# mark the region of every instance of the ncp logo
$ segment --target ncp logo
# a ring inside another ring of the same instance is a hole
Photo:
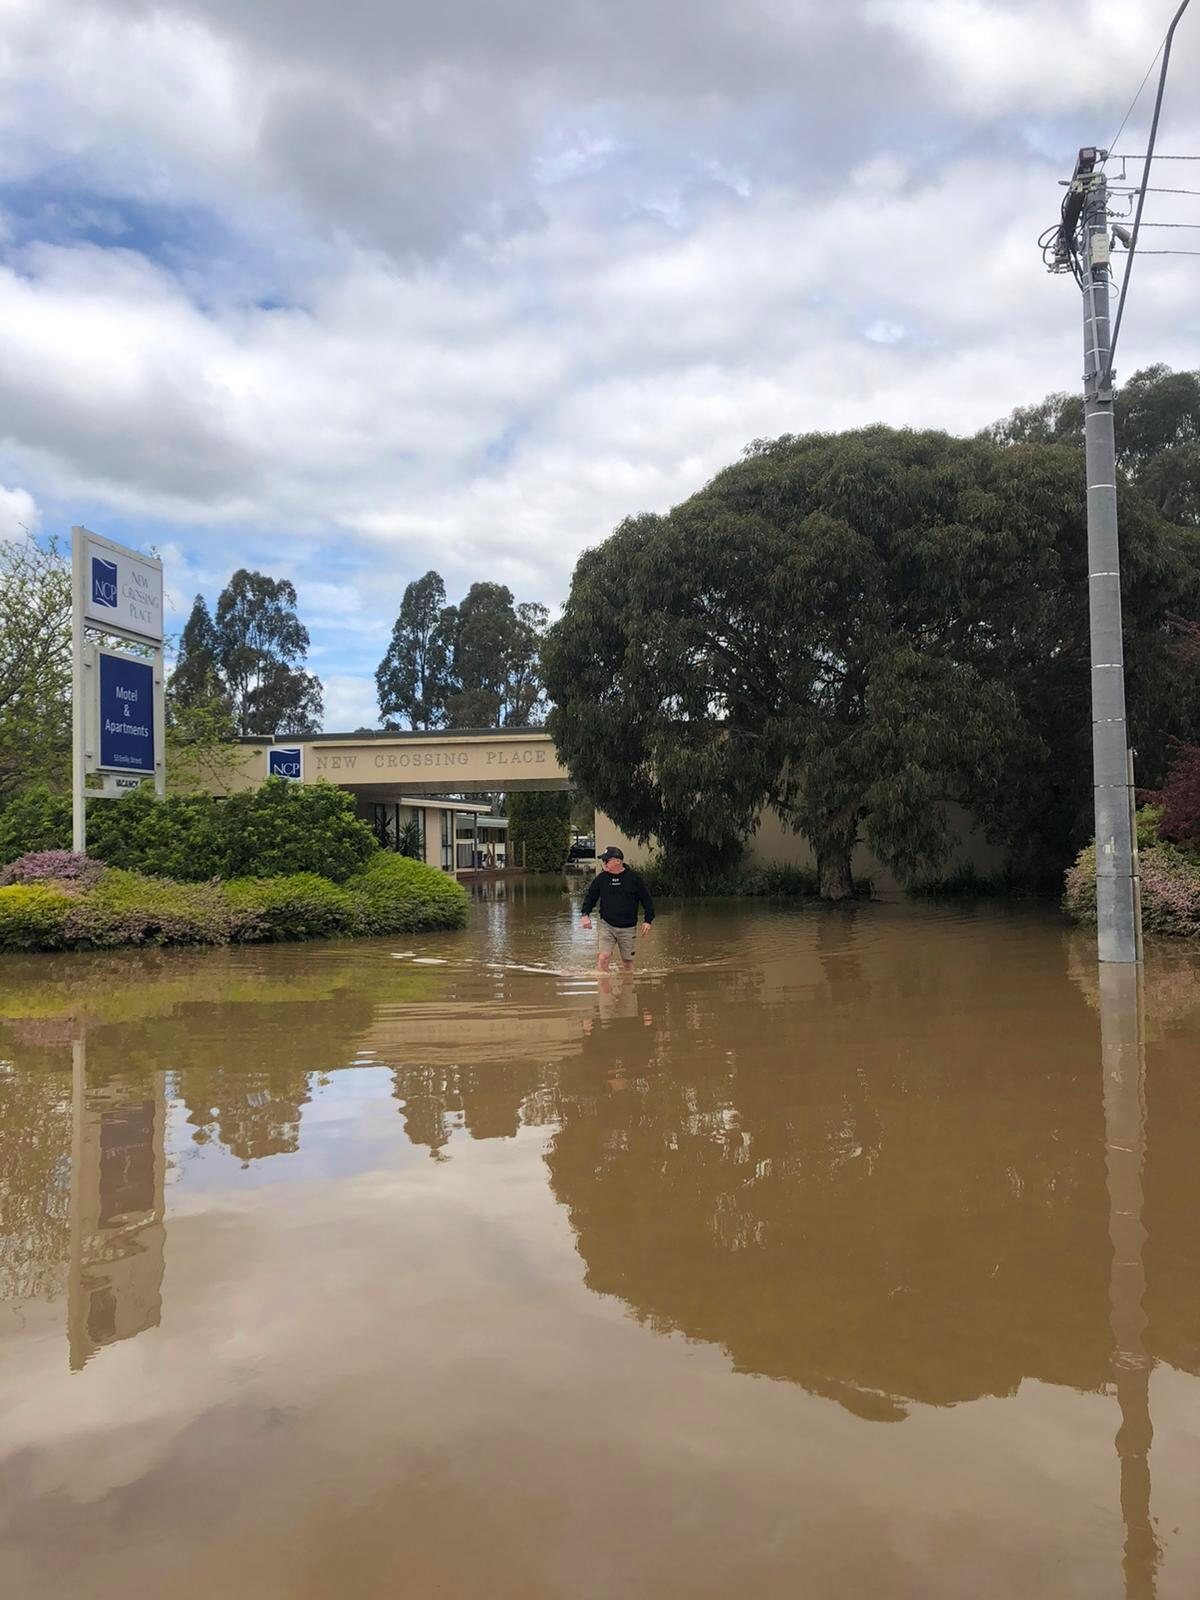
[[[94,605],[113,608],[117,608],[118,582],[117,564],[93,555],[91,564],[92,600]]]
[[[268,753],[268,777],[279,777],[292,781],[299,781],[302,776],[302,750],[298,748],[271,748]]]

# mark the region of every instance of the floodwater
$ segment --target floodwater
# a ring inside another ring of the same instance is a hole
[[[1139,994],[1102,992],[1090,941],[1038,906],[885,903],[830,909],[750,903],[666,906],[632,979],[598,983],[589,941],[556,893],[477,903],[468,931],[407,941],[0,961],[0,1591],[23,1600],[321,1600],[325,1598],[904,1597],[1190,1597],[1200,1586],[1200,958],[1183,948],[1152,948]]]

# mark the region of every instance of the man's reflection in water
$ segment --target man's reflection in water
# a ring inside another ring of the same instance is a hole
[[[622,1093],[637,1075],[651,1066],[657,1053],[657,1040],[654,1030],[654,1014],[632,977],[626,974],[603,973],[599,976],[595,1014],[582,1017],[581,1026],[585,1041],[584,1058],[603,1062],[607,1067],[605,1081],[609,1091]]]

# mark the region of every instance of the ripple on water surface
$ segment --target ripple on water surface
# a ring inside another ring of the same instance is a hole
[[[1090,941],[1038,905],[666,903],[631,976],[595,972],[595,945],[557,894],[476,904],[468,930],[399,941],[4,960],[0,974],[0,1329],[0,1580],[7,1594],[35,1597],[508,1596],[1193,1596],[1200,1588],[1200,1532],[1191,1506],[1200,1462],[1200,1238],[1195,1148],[1200,1122],[1200,964],[1183,948],[1152,948],[1139,992],[1097,972]]]

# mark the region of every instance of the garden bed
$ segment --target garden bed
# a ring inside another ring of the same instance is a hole
[[[340,884],[311,872],[192,884],[112,867],[66,851],[48,851],[22,858],[0,873],[0,952],[114,948],[119,946],[206,945],[415,933],[463,926],[469,901],[463,888],[440,871],[421,862],[379,850]]]

